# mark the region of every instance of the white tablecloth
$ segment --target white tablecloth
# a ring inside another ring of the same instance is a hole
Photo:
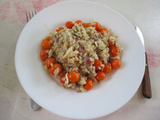
[[[15,50],[17,41],[21,31],[24,27],[26,23],[25,13],[27,9],[33,8],[39,11],[46,7],[61,1],[63,0],[4,0],[0,0],[0,120],[70,120],[72,119],[62,117],[49,112],[44,109],[40,109],[39,111],[34,111],[30,110],[28,103],[28,96],[23,89],[20,83],[16,74],[14,60]],[[134,25],[140,27],[144,34],[146,49],[148,56],[149,67],[151,83],[152,87],[152,98],[148,99],[144,98],[141,93],[141,86],[131,100],[125,105],[121,108],[115,112],[109,115],[95,119],[98,120],[160,120],[160,58],[160,4],[160,0],[92,0],[94,1],[110,7],[114,9],[120,13],[130,21]]]

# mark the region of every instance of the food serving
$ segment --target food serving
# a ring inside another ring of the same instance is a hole
[[[111,31],[104,27],[102,27],[100,23],[96,22],[87,23],[80,21],[82,20],[78,20],[74,22],[68,21],[66,22],[64,27],[60,27],[55,30],[55,32],[51,32],[47,37],[42,40],[41,46],[43,50],[40,53],[40,57],[44,63],[45,69],[49,71],[52,75],[56,76],[64,87],[64,88],[68,88],[75,89],[79,92],[84,92],[89,90],[93,88],[95,84],[99,83],[105,79],[108,73],[109,73],[114,69],[119,69],[121,66],[121,60],[120,60],[122,53],[122,47],[117,41],[117,35],[113,35]]]

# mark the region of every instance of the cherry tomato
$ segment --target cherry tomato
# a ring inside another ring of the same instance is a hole
[[[58,32],[64,29],[62,27],[58,27],[60,28],[56,29],[56,32]]]
[[[51,38],[46,38],[42,41],[41,46],[43,50],[46,50],[51,49],[51,48],[53,44],[54,43],[49,42],[51,41]]]
[[[120,60],[116,58],[117,59],[113,59],[111,62],[111,64],[112,68],[117,69],[119,69],[121,66],[121,61]]]
[[[93,80],[89,79],[87,79],[86,82],[85,86],[84,84],[85,89],[89,90],[93,88],[94,84]]]
[[[96,28],[94,29],[100,32],[102,27],[101,26],[98,22],[95,22],[93,26],[94,27]]]
[[[98,71],[96,77],[97,80],[100,81],[104,80],[106,77],[106,76],[105,72],[101,71]]]
[[[62,75],[60,79],[60,81],[63,85],[65,83],[65,79],[66,79],[65,75]]]
[[[44,50],[40,52],[40,57],[43,61],[47,59],[45,58],[48,58],[48,52],[47,54],[45,50]]]
[[[102,61],[100,60],[95,60],[93,66],[95,66],[96,70],[101,70],[102,66],[100,65],[102,65]]]
[[[76,71],[71,71],[68,75],[69,82],[73,83],[79,81],[80,80],[80,76],[78,72]]]
[[[65,24],[66,27],[70,29],[75,25],[70,21],[67,21]]]
[[[83,23],[83,27],[85,28],[90,27],[92,27],[90,23]]]
[[[118,47],[114,46],[110,48],[110,51],[111,55],[116,56],[118,56],[119,52],[120,54],[120,49]]]
[[[109,30],[106,28],[102,28],[100,31],[103,36],[104,34],[104,32],[109,33]]]
[[[61,65],[56,63],[55,65],[54,63],[52,67],[50,67],[50,73],[53,75],[60,75],[61,74],[63,69]]]
[[[112,68],[110,63],[106,63],[104,69],[102,70],[106,73],[108,73],[112,71]]]
[[[48,69],[51,67],[51,64],[55,64],[56,61],[52,58],[48,58],[45,60],[45,64]]]
[[[81,20],[77,20],[77,21],[74,22],[78,24],[82,23],[82,21]]]
[[[109,46],[110,48],[114,46],[115,46],[115,42],[111,42],[109,38],[108,40]]]

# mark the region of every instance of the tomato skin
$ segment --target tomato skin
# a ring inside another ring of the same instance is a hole
[[[51,48],[53,44],[54,43],[49,42],[51,41],[51,38],[46,38],[42,41],[41,46],[43,50],[46,50],[51,49]]]
[[[48,69],[51,67],[51,64],[55,64],[56,61],[52,58],[48,58],[45,60],[45,64]]]
[[[61,74],[63,69],[61,65],[56,63],[51,67],[50,68],[49,70],[52,75],[60,75]],[[58,73],[55,74],[55,71],[58,69],[59,70]]]
[[[40,52],[40,56],[41,60],[45,61],[48,57],[49,56],[48,53],[47,54],[45,50],[43,50]]]
[[[94,29],[100,32],[102,27],[101,28],[101,24],[97,22],[95,22],[93,26],[94,27],[96,28]]]
[[[65,24],[66,27],[70,29],[75,25],[70,21],[67,21]]]
[[[83,23],[83,27],[85,28],[90,27],[92,27],[90,23]]]
[[[109,33],[109,30],[106,28],[102,28],[100,31],[103,36],[104,34],[104,32]]]
[[[106,73],[108,73],[112,71],[112,68],[110,63],[106,63],[104,69],[102,70]]]
[[[100,81],[104,80],[106,77],[106,76],[105,72],[101,71],[98,71],[96,77],[97,80]]]
[[[113,59],[111,62],[111,64],[112,68],[117,69],[119,69],[121,66],[121,61],[120,60],[116,58],[117,59]]]
[[[87,79],[86,82],[85,86],[84,84],[85,89],[89,90],[93,88],[94,87],[94,83],[93,80],[89,79]]]
[[[60,81],[63,85],[65,82],[65,75],[62,75],[60,79]]]
[[[111,55],[116,56],[118,56],[119,52],[120,54],[120,49],[118,47],[114,46],[113,45],[110,49],[110,51]]]
[[[95,60],[93,66],[95,66],[96,70],[101,70],[102,66],[100,65],[102,65],[102,61],[100,60]]]
[[[82,21],[81,20],[77,20],[77,21],[74,22],[78,24],[82,23]]]
[[[68,75],[69,82],[74,83],[80,80],[80,76],[78,72],[76,71],[71,71]]]
[[[56,32],[58,32],[64,29],[62,27],[58,27],[60,28],[56,29]]]

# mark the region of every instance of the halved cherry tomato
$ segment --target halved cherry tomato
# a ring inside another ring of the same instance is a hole
[[[45,50],[44,50],[40,52],[40,57],[43,61],[47,59],[45,58],[48,58],[49,54],[48,56],[48,52],[47,54]]]
[[[95,60],[93,66],[95,66],[96,70],[101,70],[102,66],[100,65],[102,65],[102,61],[100,60]]]
[[[56,32],[58,32],[64,29],[62,27],[58,27],[60,28],[56,29]]]
[[[92,27],[90,23],[83,23],[83,27],[85,28],[90,27]]]
[[[77,20],[77,21],[74,22],[78,24],[82,23],[82,21],[81,20]]]
[[[102,70],[106,73],[108,73],[112,71],[112,68],[110,63],[106,63],[104,69]]]
[[[52,42],[51,44],[51,38],[46,38],[42,41],[41,46],[43,50],[47,50],[51,48],[53,44]]]
[[[119,69],[121,66],[121,61],[120,60],[116,58],[117,59],[113,59],[111,62],[111,64],[112,68],[117,69]]]
[[[65,24],[66,27],[70,29],[75,25],[70,21],[67,21]]]
[[[120,54],[120,49],[118,47],[114,46],[110,48],[110,51],[111,55],[116,56],[118,56],[119,52]]]
[[[101,71],[98,71],[96,77],[97,80],[100,81],[104,80],[106,77],[106,76],[105,72]]]
[[[62,75],[60,79],[60,81],[63,85],[65,83],[65,79],[66,79],[65,75]]]
[[[94,29],[100,32],[102,27],[101,27],[100,23],[96,22],[95,22],[93,26],[94,27],[96,28]]]
[[[56,61],[52,58],[48,58],[45,60],[45,64],[48,69],[51,67],[51,64],[55,64]]]
[[[85,86],[84,84],[85,89],[89,90],[93,88],[94,84],[93,80],[89,79],[87,79],[86,82]]]
[[[50,73],[53,75],[60,75],[61,74],[63,69],[61,65],[56,63],[55,65],[54,63],[52,67],[50,67]]]
[[[74,83],[80,80],[80,76],[78,72],[76,71],[71,71],[68,75],[69,82]]]
[[[100,31],[103,36],[104,34],[104,32],[109,33],[109,30],[106,28],[102,28]]]

